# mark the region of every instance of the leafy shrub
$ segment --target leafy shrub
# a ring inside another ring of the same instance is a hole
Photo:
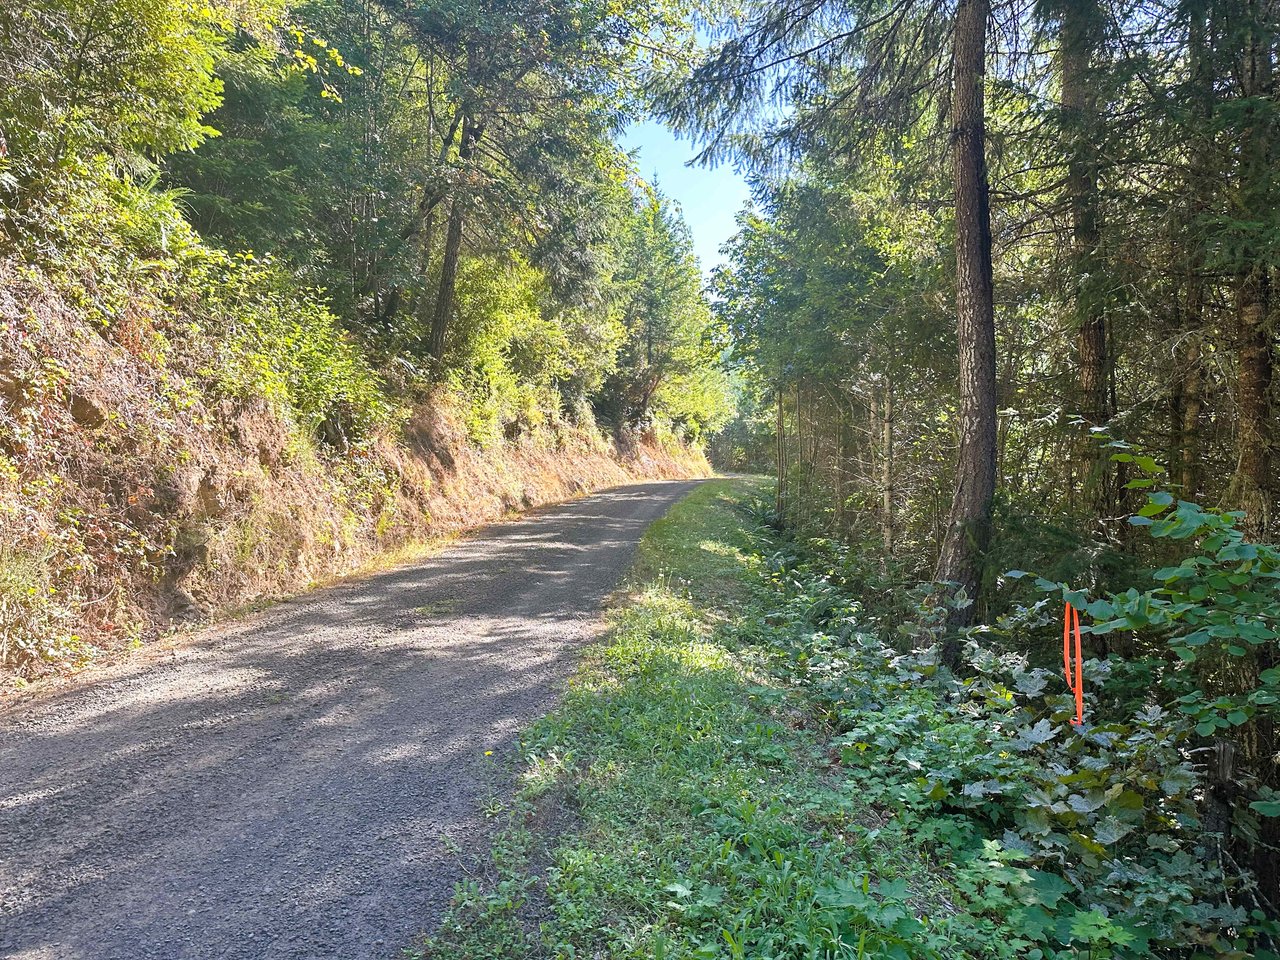
[[[1093,599],[1063,584],[1037,578],[1037,586],[1082,608],[1093,621],[1083,632],[1104,639],[1122,635],[1127,647],[1148,652],[1138,659],[1110,658],[1106,664],[1119,679],[1105,678],[1099,689],[1107,707],[1134,696],[1136,685],[1150,701],[1178,712],[1163,723],[1182,732],[1184,757],[1192,752],[1211,758],[1212,784],[1200,784],[1197,811],[1208,823],[1203,829],[1218,858],[1252,867],[1260,876],[1273,869],[1274,848],[1280,835],[1276,726],[1280,716],[1280,669],[1276,668],[1280,636],[1280,552],[1274,546],[1249,542],[1237,525],[1242,514],[1207,509],[1159,490],[1147,494],[1147,505],[1129,521],[1160,541],[1189,544],[1178,560],[1150,574],[1158,586],[1143,590],[1135,588]],[[1255,903],[1263,897],[1247,891]]]
[[[106,161],[114,168],[134,172],[147,168],[152,156],[192,147],[212,132],[203,122],[203,115],[217,104],[221,84],[214,74],[215,57],[235,26],[221,6],[173,0],[118,0],[105,4],[74,0],[48,0],[39,4],[5,4],[0,10],[0,117],[4,117],[8,149],[0,152],[0,227],[42,232],[57,204],[88,171]]]
[[[81,648],[79,638],[70,633],[71,617],[66,607],[61,601],[44,555],[0,542],[0,668],[23,664],[27,661],[65,659]]]
[[[1166,689],[1179,694],[1179,710],[1196,721],[1196,733],[1203,736],[1244,726],[1260,716],[1274,722],[1280,715],[1280,669],[1259,669],[1260,661],[1274,663],[1280,638],[1280,548],[1248,542],[1236,525],[1242,514],[1207,510],[1192,502],[1176,501],[1166,492],[1148,494],[1149,505],[1130,521],[1147,528],[1152,537],[1192,541],[1196,549],[1175,564],[1156,570],[1152,577],[1162,585],[1144,592],[1134,589],[1090,602],[1084,608],[1095,621],[1086,631],[1097,636],[1123,629],[1159,637],[1180,662],[1162,678]]]
[[[378,425],[390,421],[396,409],[361,353],[340,328],[318,291],[298,289],[287,272],[268,258],[260,259],[246,253],[236,256],[210,252],[191,279],[201,295],[200,308],[214,329],[203,332],[220,337],[217,376],[227,390],[242,397],[263,397],[291,411],[301,429],[342,445],[367,435]]]
[[[340,327],[319,290],[300,289],[284,267],[269,257],[228,253],[205,245],[185,221],[180,210],[181,191],[157,191],[154,182],[139,184],[115,178],[103,169],[97,189],[82,194],[64,213],[65,238],[53,265],[59,291],[84,314],[85,320],[126,345],[136,339],[133,349],[154,364],[178,363],[217,393],[244,398],[263,398],[292,419],[305,434],[341,444],[366,437],[379,425],[393,422],[399,412],[360,350]]]
[[[1275,931],[1262,909],[1253,909],[1248,878],[1223,873],[1217,837],[1202,827],[1205,780],[1191,759],[1197,736],[1241,721],[1271,704],[1272,675],[1260,676],[1252,691],[1210,698],[1186,689],[1186,669],[1164,679],[1166,691],[1122,715],[1111,700],[1080,728],[1072,727],[1073,702],[1057,674],[1029,665],[1024,654],[993,652],[993,643],[1047,620],[1044,601],[968,638],[966,676],[954,677],[939,668],[931,652],[902,654],[888,643],[884,623],[844,597],[839,549],[819,540],[813,546],[787,544],[768,563],[782,602],[755,633],[768,648],[772,670],[787,676],[837,734],[831,742],[852,793],[893,812],[891,835],[934,839],[939,857],[956,865],[956,882],[971,889],[972,901],[962,905],[978,918],[998,904],[1017,937],[1017,956],[1051,956],[1087,948],[1093,956],[1183,955],[1227,956],[1249,944],[1264,944]],[[1105,629],[1171,627],[1181,651],[1222,642],[1228,655],[1247,653],[1244,643],[1265,641],[1261,627],[1274,616],[1273,552],[1244,546],[1229,517],[1184,505],[1152,529],[1163,536],[1203,534],[1213,556],[1156,573],[1165,586],[1145,595],[1134,591],[1086,606]],[[1131,665],[1118,658],[1084,664],[1091,690],[1104,690]],[[1191,597],[1191,576],[1208,580]],[[1241,563],[1260,580],[1241,579]],[[1224,579],[1243,596],[1224,595]],[[1175,712],[1170,702],[1174,690],[1181,692]]]
[[[575,366],[570,357],[571,347],[561,326],[544,318],[545,281],[539,272],[518,256],[507,260],[477,259],[464,262],[459,279],[459,323],[454,330],[454,366],[449,372],[450,385],[465,401],[464,418],[470,439],[486,447],[500,442],[507,436],[535,430],[560,416],[561,396],[554,387],[560,377],[568,377]]]

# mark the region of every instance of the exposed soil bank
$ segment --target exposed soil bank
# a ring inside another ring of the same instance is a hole
[[[103,650],[156,637],[173,622],[194,623],[260,600],[287,596],[360,568],[390,551],[491,521],[511,512],[634,480],[701,476],[710,472],[701,454],[647,433],[608,439],[593,425],[556,418],[512,423],[506,437],[480,447],[467,433],[465,401],[441,388],[404,406],[394,419],[360,436],[338,416],[315,427],[302,426],[286,405],[232,391],[217,377],[218,356],[201,354],[206,340],[194,335],[171,342],[139,300],[132,334],[96,329],[84,321],[82,308],[0,262],[0,667],[27,677],[70,671]]]

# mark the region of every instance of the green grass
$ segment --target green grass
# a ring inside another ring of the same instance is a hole
[[[440,958],[523,957],[694,957],[907,955],[898,943],[914,932],[915,920],[901,905],[906,889],[869,878],[845,832],[859,812],[856,799],[841,795],[827,784],[822,750],[750,651],[732,642],[732,625],[764,614],[761,573],[743,503],[758,490],[755,481],[718,481],[704,485],[649,529],[629,578],[629,600],[612,614],[612,630],[578,674],[561,708],[529,730],[524,740],[525,767],[512,821],[496,845],[492,879],[461,888],[449,919],[422,956]],[[557,837],[539,829],[550,805],[574,826]]]
[[[1105,862],[1083,874],[1009,841],[1010,817],[1026,814],[1014,791],[1058,769],[1015,741],[996,741],[997,719],[1015,711],[1005,695],[994,714],[979,705],[987,685],[975,683],[971,702],[953,703],[860,630],[861,603],[840,596],[819,565],[808,572],[755,523],[750,503],[766,491],[758,480],[727,480],[704,484],[647,532],[606,636],[588,655],[560,707],[524,733],[520,786],[495,846],[488,876],[461,886],[442,930],[417,955],[434,960],[501,958],[641,958],[799,960],[834,958],[1090,958],[1245,955],[1212,931],[1241,923],[1175,879],[1191,869],[1185,857],[1130,877],[1112,873],[1100,889]]]

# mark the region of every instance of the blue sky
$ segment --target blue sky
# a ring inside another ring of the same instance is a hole
[[[650,120],[630,126],[619,140],[626,151],[638,149],[638,168],[641,176],[661,189],[663,193],[680,204],[692,234],[695,250],[705,275],[722,260],[718,247],[735,232],[734,218],[749,197],[750,192],[744,180],[732,167],[724,165],[713,168],[686,166],[696,151],[691,142],[678,140],[663,124]]]

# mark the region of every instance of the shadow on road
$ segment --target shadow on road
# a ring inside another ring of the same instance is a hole
[[[510,755],[519,730],[548,709],[573,665],[578,646],[598,629],[601,602],[621,575],[643,530],[693,484],[661,483],[620,488],[493,528],[419,565],[340,585],[281,605],[243,625],[210,630],[177,650],[174,659],[125,669],[100,682],[38,701],[0,723],[0,957],[82,960],[165,958],[389,958],[438,918],[470,854],[485,849],[489,826],[480,807],[503,786],[500,768],[485,752]]]

